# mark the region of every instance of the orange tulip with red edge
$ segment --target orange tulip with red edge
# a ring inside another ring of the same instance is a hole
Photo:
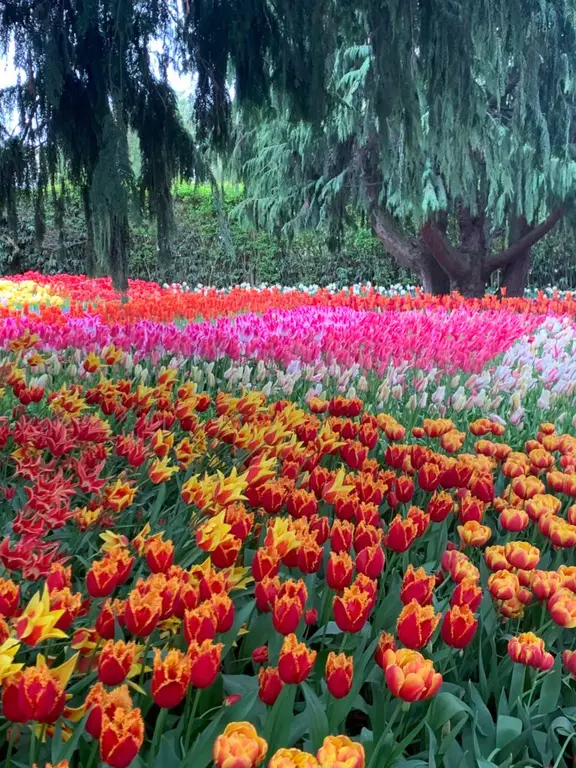
[[[456,605],[452,606],[444,616],[441,631],[441,636],[445,643],[450,646],[456,648],[464,648],[472,641],[479,622],[475,619],[472,611],[468,605],[464,604],[460,606]]]
[[[113,768],[127,768],[137,755],[144,741],[144,725],[139,708],[127,712],[118,707],[111,716],[104,714],[102,722],[102,729],[99,740],[100,748],[100,754],[102,761]]]
[[[104,645],[98,659],[98,677],[100,681],[109,686],[116,686],[123,682],[128,675],[132,666],[135,662],[139,650],[137,645],[132,642],[117,641],[109,640]]]
[[[333,697],[337,699],[343,698],[349,694],[352,687],[354,663],[352,656],[347,656],[343,653],[338,654],[330,652],[327,659],[325,671],[326,682],[328,690]]]
[[[421,606],[414,598],[409,604],[404,606],[397,620],[396,625],[398,637],[404,645],[413,650],[422,648],[428,644],[441,618],[441,614],[436,614],[432,606]]]
[[[393,695],[408,702],[423,700],[431,697],[437,693],[442,683],[442,675],[434,670],[433,662],[424,658],[419,652],[407,649],[400,649],[395,652],[390,650],[385,653],[385,674],[387,686]]]
[[[258,681],[259,685],[258,692],[259,698],[270,707],[274,704],[281,692],[284,686],[284,682],[281,678],[277,667],[262,667],[258,673]]]
[[[261,763],[265,756],[268,748],[266,741],[259,736],[254,726],[247,722],[233,722],[227,726],[222,734],[218,736],[214,743],[213,752],[213,760],[216,768],[255,768]]]
[[[562,586],[562,580],[560,574],[555,571],[549,571],[535,570],[531,572],[532,576],[530,586],[534,594],[539,601],[546,600],[554,594],[554,592]]]
[[[510,564],[505,555],[505,547],[502,545],[492,545],[494,546],[487,547],[484,552],[484,559],[487,566],[493,572],[501,570],[510,570],[512,566]]]
[[[165,541],[160,539],[152,538],[145,549],[146,562],[153,573],[166,573],[173,563],[174,557],[174,546],[173,542],[169,540]]]
[[[93,562],[91,567],[86,576],[86,582],[87,590],[90,596],[96,598],[108,597],[114,590],[119,582],[118,570],[115,564],[109,559],[106,558],[102,560]]]
[[[317,753],[316,757],[320,768],[365,768],[365,753],[363,745],[357,742],[352,741],[349,737],[342,735],[340,736],[327,736]]]
[[[529,516],[524,510],[513,507],[507,507],[499,514],[499,522],[503,529],[510,532],[520,532],[526,529],[529,522]]]
[[[293,684],[303,682],[308,676],[316,659],[316,651],[312,651],[303,643],[299,643],[296,635],[292,634],[286,637],[279,654],[278,669],[279,674],[283,682]]]
[[[428,605],[432,602],[435,583],[435,576],[429,574],[422,568],[415,569],[410,563],[404,575],[400,591],[400,599],[405,606],[414,599],[421,605]]]
[[[191,642],[188,649],[188,657],[190,660],[190,683],[197,688],[207,688],[214,682],[220,670],[221,656],[223,645],[222,643],[214,643],[209,638],[200,644],[195,641]]]
[[[554,662],[554,658],[551,653],[546,651],[544,641],[531,632],[527,632],[515,637],[510,638],[508,645],[508,651],[509,655],[514,662],[523,664],[544,671],[550,669]]]

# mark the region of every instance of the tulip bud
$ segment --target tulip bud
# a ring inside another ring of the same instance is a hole
[[[190,660],[181,651],[174,649],[169,650],[163,661],[159,650],[155,649],[151,691],[152,697],[157,706],[164,708],[172,708],[178,706],[184,699],[190,682],[191,666]]]
[[[554,662],[554,658],[551,653],[546,652],[544,641],[531,632],[521,634],[517,637],[512,637],[508,643],[508,652],[512,660],[517,663],[521,663],[543,671],[550,669]]]
[[[429,605],[432,601],[435,582],[435,577],[426,573],[423,568],[414,569],[413,565],[410,563],[403,577],[400,593],[400,597],[403,604],[407,605],[414,599],[422,606]]]
[[[213,750],[213,759],[215,768],[255,768],[264,760],[268,747],[266,741],[258,735],[254,726],[247,722],[235,722],[227,725],[223,733],[215,740]]]
[[[191,665],[190,672],[190,683],[197,688],[206,688],[211,686],[219,673],[223,644],[219,643],[214,644],[209,638],[201,643],[194,641],[190,643],[188,650],[188,656]]]
[[[262,667],[259,671],[258,675],[259,685],[259,697],[267,706],[272,706],[276,701],[282,690],[284,683],[279,674],[278,668],[274,667]]]
[[[353,577],[354,563],[352,559],[348,553],[344,552],[339,553],[331,552],[328,562],[326,572],[326,583],[331,589],[339,591],[350,586]]]
[[[116,686],[123,682],[128,675],[132,666],[135,662],[138,650],[138,646],[134,643],[126,643],[122,641],[115,642],[110,639],[104,646],[98,660],[98,677],[101,682],[110,686]]]
[[[372,579],[376,579],[381,575],[385,565],[385,556],[379,543],[362,549],[357,556],[355,563],[357,572],[365,575]]]
[[[450,646],[456,648],[465,648],[471,641],[476,631],[478,623],[468,605],[464,604],[461,606],[455,605],[451,607],[444,617],[441,629],[441,636],[445,643]]]
[[[145,637],[151,634],[154,630],[160,619],[162,611],[162,601],[159,595],[155,593],[151,593],[144,595],[134,589],[129,595],[125,608],[124,617],[126,628],[131,634],[141,637]]]
[[[378,642],[374,657],[377,664],[384,670],[386,666],[386,651],[396,651],[396,643],[393,635],[384,631],[380,636]]]

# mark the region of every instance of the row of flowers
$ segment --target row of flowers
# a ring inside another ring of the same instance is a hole
[[[270,359],[250,369],[223,356],[220,364],[186,361],[184,348],[170,366],[161,366],[143,332],[160,333],[152,323],[123,350],[106,336],[70,347],[64,329],[89,327],[5,320],[0,378],[6,412],[0,424],[0,515],[4,537],[0,544],[0,670],[5,764],[74,763],[93,768],[99,761],[125,768],[136,758],[147,764],[254,768],[265,761],[273,768],[379,768],[392,765],[469,764],[565,765],[571,759],[576,668],[573,631],[576,626],[576,439],[560,424],[536,422],[535,408],[524,431],[486,413],[466,411],[453,396],[460,386],[477,395],[510,368],[511,396],[534,385],[525,371],[553,386],[547,354],[559,369],[562,382],[571,363],[572,325],[552,318],[519,330],[514,314],[502,313],[499,329],[508,351],[495,371],[473,373],[433,399],[436,373],[424,365],[409,385],[421,394],[429,392],[437,413],[408,412],[389,384],[366,371],[367,391],[360,384],[360,369],[331,395],[306,387],[250,389],[253,373],[267,387]],[[326,316],[346,318],[334,335],[346,338],[347,323],[369,323],[340,309]],[[256,317],[237,323],[242,344],[257,344],[257,337],[245,337]],[[320,364],[286,361],[285,378]],[[298,333],[297,320],[278,313],[287,337]],[[327,347],[330,323],[318,320],[319,349]],[[324,317],[324,310],[300,310],[297,317]],[[371,324],[360,325],[369,345]],[[401,405],[393,413],[383,403]]]
[[[250,312],[259,313],[277,309],[290,310],[306,306],[385,312],[473,309],[480,312],[495,311],[524,314],[574,316],[576,312],[576,300],[572,294],[555,291],[540,291],[531,299],[505,298],[493,294],[471,301],[455,293],[438,297],[424,294],[420,289],[393,287],[389,290],[367,284],[343,288],[310,286],[295,287],[237,285],[224,290],[201,285],[190,291],[186,285],[162,285],[140,280],[130,280],[126,296],[119,296],[108,278],[89,279],[81,275],[61,275],[47,276],[32,272],[0,280],[0,317],[40,312],[51,321],[61,320],[63,314],[78,317],[97,314],[108,323],[135,323],[143,317],[156,322],[191,321]]]

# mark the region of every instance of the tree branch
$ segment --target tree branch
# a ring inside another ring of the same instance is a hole
[[[565,214],[569,208],[569,204],[565,203],[550,214],[541,224],[530,231],[515,243],[499,253],[492,256],[488,261],[488,268],[492,271],[503,268],[508,264],[517,258],[525,251],[530,248],[551,231],[556,224]]]
[[[374,231],[392,257],[403,267],[417,271],[421,263],[423,246],[414,238],[409,237],[400,232],[392,216],[381,208],[374,208],[371,214],[371,224]]]
[[[421,234],[424,241],[430,250],[434,258],[446,273],[452,278],[463,276],[466,270],[460,254],[450,245],[444,233],[436,223],[430,220],[421,228]]]

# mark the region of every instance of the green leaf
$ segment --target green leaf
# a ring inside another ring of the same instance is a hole
[[[84,727],[89,715],[87,713],[79,724],[75,726],[72,736],[67,742],[60,742],[53,738],[51,754],[53,764],[55,765],[64,760],[70,761],[78,746],[81,737],[85,732]]]
[[[522,723],[520,719],[506,715],[499,715],[497,720],[496,729],[496,748],[501,749],[519,736],[522,731]]]
[[[325,706],[310,686],[306,683],[302,683],[302,689],[306,703],[306,708],[305,712],[308,723],[308,729],[311,737],[312,751],[316,753],[322,744],[324,739],[329,733],[329,729],[328,720],[326,715]]]
[[[447,722],[458,713],[464,713],[468,716],[472,715],[470,708],[460,699],[448,692],[441,691],[433,698],[432,703],[428,712],[427,722],[434,731],[438,730]]]
[[[290,747],[288,741],[291,728],[294,717],[294,703],[298,686],[286,684],[283,688],[278,698],[269,712],[265,722],[265,727],[262,736],[267,741],[269,749],[269,754],[272,755],[281,747]]]
[[[478,690],[470,681],[469,683],[470,697],[474,706],[474,710],[476,717],[477,728],[483,736],[494,738],[495,726],[490,712]]]
[[[511,708],[513,709],[517,702],[521,697],[523,692],[526,673],[526,666],[523,664],[514,663],[513,667],[508,700]]]
[[[556,659],[555,665],[547,674],[541,688],[538,704],[538,715],[544,715],[551,713],[557,706],[560,695],[562,680],[562,671],[560,659]]]

